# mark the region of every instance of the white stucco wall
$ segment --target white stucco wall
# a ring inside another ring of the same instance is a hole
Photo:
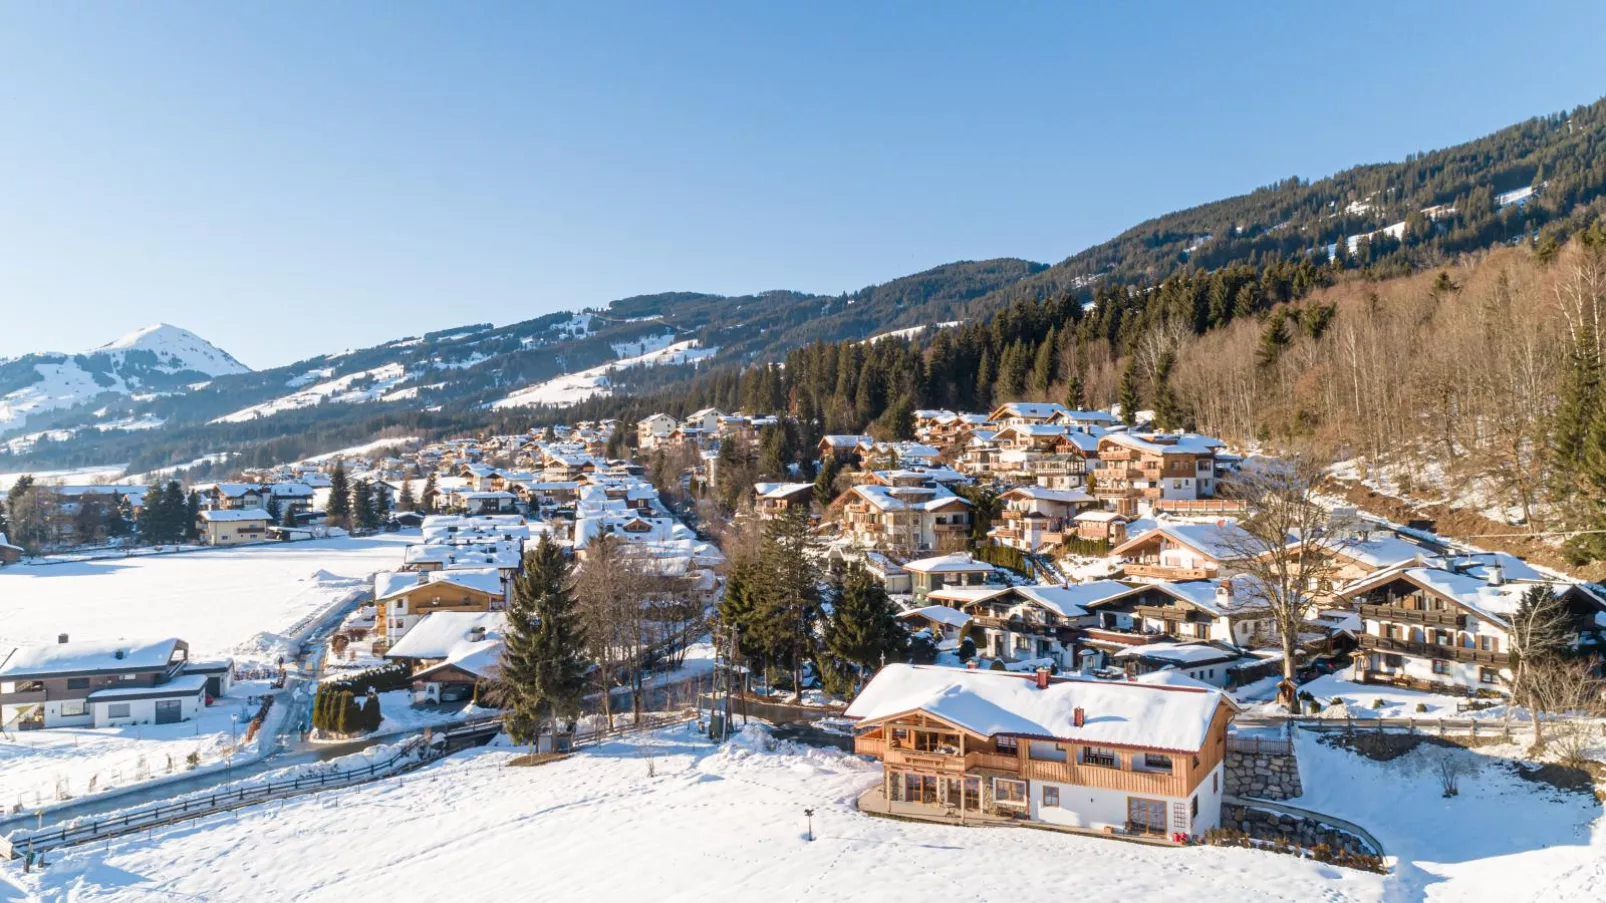
[[[1127,821],[1129,797],[1140,796],[1124,791],[1031,780],[1029,790],[1030,818],[1052,824],[1095,830],[1110,826],[1124,829]],[[1173,798],[1145,796],[1141,798],[1164,801],[1167,805],[1167,826],[1172,825],[1177,806],[1186,806],[1188,801]],[[1042,790],[1044,786],[1059,787],[1060,803],[1058,808],[1042,805]],[[1219,821],[1219,798],[1215,815]],[[1201,799],[1201,816],[1205,813]]]
[[[94,726],[98,728],[140,724],[155,724],[157,699],[118,700],[114,699],[93,702],[91,706]],[[196,717],[203,704],[204,691],[196,695],[181,698],[181,720],[190,720]],[[114,717],[110,714],[111,706],[125,701],[129,708],[128,716]]]

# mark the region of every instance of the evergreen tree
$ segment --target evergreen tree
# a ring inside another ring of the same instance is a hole
[[[1274,364],[1290,341],[1286,326],[1287,315],[1283,307],[1274,310],[1264,327],[1256,353],[1256,362],[1258,367],[1267,368]]]
[[[750,629],[755,645],[763,649],[767,660],[774,666],[791,670],[794,692],[800,692],[803,664],[815,657],[815,626],[819,613],[819,574],[807,518],[801,511],[791,510],[766,522],[759,555],[760,582]]]
[[[1085,390],[1084,379],[1080,370],[1071,374],[1065,406],[1072,410],[1085,410]]]
[[[823,511],[835,500],[835,482],[842,466],[833,453],[827,452],[821,460],[820,466],[814,481],[813,498]]]
[[[370,532],[378,528],[378,516],[375,501],[374,485],[366,478],[356,480],[352,485],[350,503],[352,525],[359,531]]]
[[[162,542],[161,527],[165,494],[159,482],[154,481],[145,488],[143,503],[137,519],[137,529],[141,539],[144,543],[155,544]]]
[[[821,658],[820,672],[827,680],[827,689],[837,695],[855,694],[866,676],[888,661],[901,661],[908,649],[908,635],[887,595],[884,585],[856,563],[835,588],[833,611],[826,625],[824,654]]]
[[[182,535],[187,541],[194,542],[200,538],[200,530],[199,513],[201,509],[201,500],[198,491],[191,490],[184,498],[184,517],[182,525]],[[177,486],[176,480],[170,487]]]
[[[1043,341],[1038,346],[1031,371],[1030,388],[1035,398],[1047,400],[1049,391],[1056,378],[1055,370],[1057,347],[1057,335],[1055,329],[1051,327]]]
[[[423,514],[434,514],[437,510],[437,498],[439,493],[436,474],[433,469],[426,477],[421,500]]]
[[[417,503],[411,486],[412,480],[405,478],[401,482],[401,487],[396,504],[396,510],[404,512],[413,511]]]
[[[270,524],[280,524],[282,515],[282,507],[277,496],[270,494],[265,509]]]
[[[507,628],[498,679],[501,706],[507,714],[509,730],[515,738],[532,744],[544,725],[555,719],[574,719],[578,714],[586,679],[586,663],[582,656],[585,640],[571,584],[571,567],[560,548],[544,534],[536,548],[526,554],[524,572],[515,578],[513,599],[507,612]]]
[[[380,700],[376,691],[370,686],[363,707],[364,733],[372,733],[380,729],[383,721]]]
[[[351,487],[342,461],[337,461],[335,469],[331,475],[329,499],[327,505],[327,520],[330,525],[346,529],[351,528]]]
[[[1121,414],[1123,422],[1128,426],[1133,426],[1136,422],[1137,411],[1141,404],[1137,382],[1136,363],[1136,356],[1130,356],[1122,373],[1119,386],[1119,400],[1122,410]]]

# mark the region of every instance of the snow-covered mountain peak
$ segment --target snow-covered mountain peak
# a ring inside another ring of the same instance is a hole
[[[142,350],[154,353],[165,368],[169,368],[174,372],[186,370],[217,376],[249,372],[251,370],[226,352],[190,331],[170,324],[160,323],[137,329],[112,342],[90,350],[87,354],[112,353]]]

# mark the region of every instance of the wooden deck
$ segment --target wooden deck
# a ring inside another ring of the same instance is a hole
[[[1023,818],[1010,818],[972,811],[961,812],[957,809],[937,804],[913,803],[887,800],[881,786],[877,785],[867,790],[857,798],[856,804],[859,811],[871,816],[973,827],[1017,827],[1117,840],[1156,846],[1180,846],[1167,836],[1124,833],[1078,828],[1028,820]]]

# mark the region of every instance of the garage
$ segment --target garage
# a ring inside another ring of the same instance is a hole
[[[161,724],[177,723],[183,720],[183,714],[182,701],[175,699],[168,700],[156,700],[155,705],[155,724]]]

